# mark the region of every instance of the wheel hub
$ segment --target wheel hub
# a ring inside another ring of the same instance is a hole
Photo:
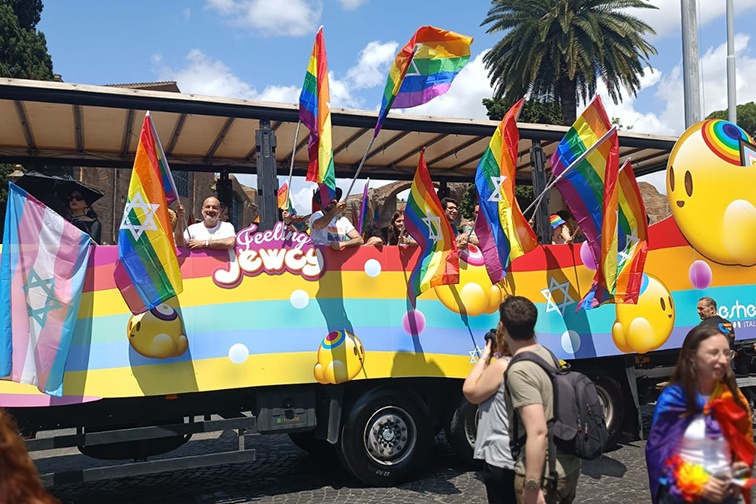
[[[380,464],[391,465],[399,463],[409,455],[415,443],[415,429],[411,417],[405,412],[398,408],[387,407],[376,412],[371,418],[367,425],[365,440],[365,446],[370,457]]]

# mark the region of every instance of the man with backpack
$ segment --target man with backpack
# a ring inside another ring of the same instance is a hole
[[[537,316],[537,309],[531,301],[521,296],[508,296],[500,306],[500,317],[499,330],[503,331],[507,342],[514,356],[505,374],[507,414],[510,419],[510,435],[515,461],[515,490],[519,504],[571,504],[575,498],[581,460],[577,455],[566,453],[557,448],[551,454],[548,446],[555,447],[553,440],[555,419],[554,377],[558,363],[551,352],[536,342],[535,327]],[[560,405],[569,394],[564,393]]]

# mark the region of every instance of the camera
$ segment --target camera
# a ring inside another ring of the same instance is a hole
[[[495,348],[496,344],[496,329],[491,329],[485,334],[484,338],[486,342],[491,341],[492,347],[493,348]]]

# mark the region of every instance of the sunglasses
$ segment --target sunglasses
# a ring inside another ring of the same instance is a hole
[[[81,195],[71,195],[70,197],[69,195],[68,201],[84,201],[84,197]]]

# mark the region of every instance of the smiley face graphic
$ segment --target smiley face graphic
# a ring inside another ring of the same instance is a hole
[[[357,376],[363,368],[365,357],[365,351],[362,343],[357,336],[346,330],[330,332],[323,340],[317,351],[317,361],[313,370],[313,375],[318,382],[324,384],[338,384],[351,380]]]
[[[612,328],[612,336],[615,344],[620,351],[627,353],[635,352],[645,353],[658,348],[666,342],[670,335],[674,326],[675,318],[675,308],[671,294],[663,283],[651,275],[645,274],[637,304],[616,304],[616,319]]]
[[[486,270],[483,255],[479,248],[472,244],[468,244],[468,248],[460,252],[459,271],[460,275],[459,284],[435,287],[434,290],[439,299],[448,309],[457,313],[473,316],[494,313],[498,308],[505,295],[499,285],[492,283]]]
[[[128,337],[129,343],[134,350],[145,357],[160,359],[180,356],[188,349],[188,340],[184,330],[182,319],[175,307],[167,303],[163,303],[152,309],[141,314],[131,316],[127,324],[126,330]]]
[[[689,128],[679,139],[670,155],[666,174],[667,194],[672,213],[684,236],[697,251],[712,260],[724,264],[735,264],[747,266],[756,264],[756,192],[752,191],[756,183],[756,168],[741,166],[740,141],[752,142],[746,132],[733,123],[721,120],[705,120]]]

